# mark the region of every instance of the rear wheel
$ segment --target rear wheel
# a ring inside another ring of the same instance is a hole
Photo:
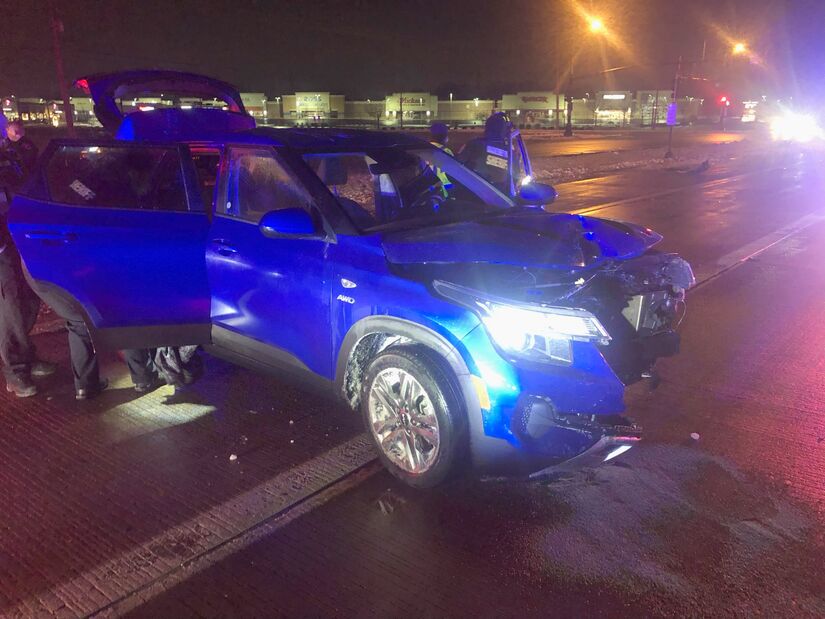
[[[427,348],[416,346],[401,346],[388,349],[377,356],[368,366],[362,387],[361,409],[367,429],[385,466],[394,476],[414,487],[432,487],[442,482],[457,469],[465,440],[466,415],[459,402],[451,375]]]

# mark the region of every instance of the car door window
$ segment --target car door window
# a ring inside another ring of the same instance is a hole
[[[52,201],[73,206],[170,211],[189,211],[179,152],[173,147],[115,146],[88,146],[60,145],[50,159],[45,170],[46,185]]]
[[[219,214],[236,218],[257,224],[264,215],[271,211],[289,208],[301,208],[311,213],[313,201],[310,195],[295,176],[280,159],[274,151],[267,149],[234,148],[230,151],[229,174],[226,186],[226,199],[222,201]]]
[[[368,228],[376,224],[376,189],[384,194],[388,186],[394,193],[389,177],[381,179],[370,172],[369,165],[377,162],[363,153],[329,153],[305,155],[304,159],[310,167],[327,187],[347,214],[359,228]]]

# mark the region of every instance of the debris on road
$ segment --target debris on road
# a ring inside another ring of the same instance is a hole
[[[691,439],[692,439],[695,441],[699,441],[700,439],[700,434],[696,432],[694,432],[690,434]]]
[[[229,461],[231,461],[232,462],[237,460],[237,455],[235,454],[231,454],[229,457]]]

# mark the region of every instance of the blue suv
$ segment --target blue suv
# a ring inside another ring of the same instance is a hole
[[[114,138],[52,141],[41,158],[38,169],[12,206],[8,221],[30,279],[45,299],[74,305],[84,315],[97,347],[136,348],[198,344],[217,355],[251,367],[299,377],[336,394],[361,414],[383,464],[396,476],[412,486],[432,486],[464,468],[493,473],[534,473],[565,462],[598,462],[616,456],[640,439],[640,429],[622,415],[624,386],[651,372],[656,359],[679,351],[675,327],[684,309],[684,293],[694,280],[689,266],[679,257],[650,250],[662,236],[634,224],[546,211],[523,195],[508,196],[444,152],[422,140],[394,132],[257,128],[233,86],[200,76],[159,70],[92,76],[78,82],[93,96],[97,116]],[[140,105],[139,98],[162,92],[204,101],[201,105]]]

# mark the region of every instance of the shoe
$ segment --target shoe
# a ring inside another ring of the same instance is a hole
[[[6,378],[6,388],[8,392],[13,393],[19,398],[32,397],[38,393],[37,387],[27,378],[17,376]]]
[[[149,382],[140,382],[134,383],[134,387],[135,391],[142,394],[151,392],[167,383],[158,376],[156,375],[151,378]]]
[[[56,364],[40,360],[38,360],[31,364],[31,375],[35,377],[43,377],[51,375],[55,373],[57,368]]]
[[[75,396],[76,400],[86,400],[94,398],[107,388],[109,384],[107,379],[101,379],[96,388],[77,388]]]

